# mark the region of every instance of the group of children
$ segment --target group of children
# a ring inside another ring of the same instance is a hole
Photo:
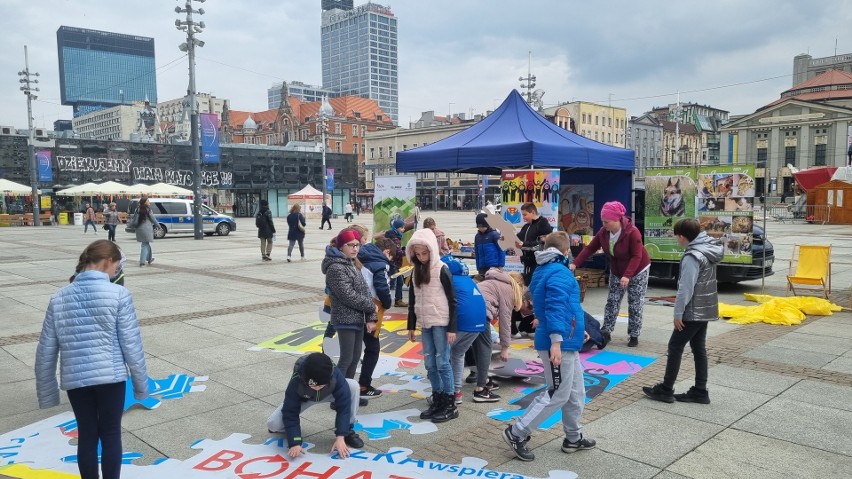
[[[413,268],[409,290],[407,331],[409,341],[416,342],[419,327],[425,366],[432,390],[429,406],[419,417],[439,423],[458,418],[465,353],[472,354],[477,370],[473,402],[496,402],[498,385],[488,377],[493,346],[489,323],[499,323],[501,360],[507,360],[511,336],[523,333],[534,336],[534,346],[545,367],[546,386],[514,424],[504,429],[502,437],[519,459],[530,462],[535,456],[527,445],[533,430],[560,409],[565,437],[561,449],[565,452],[594,448],[597,442],[582,435],[581,418],[585,401],[585,387],[579,353],[590,337],[585,331],[586,316],[580,302],[580,288],[571,269],[570,239],[565,232],[550,232],[534,254],[536,266],[530,268],[529,290],[524,290],[522,278],[515,279],[502,271],[506,256],[496,243],[500,239],[481,214],[476,220],[479,231],[476,243],[478,283],[470,276],[466,265],[443,252],[431,217],[410,238],[404,252]],[[328,400],[337,410],[335,449],[341,457],[349,456],[348,447],[361,448],[363,443],[353,429],[359,403],[382,394],[369,384],[379,355],[378,333],[384,311],[392,305],[390,279],[396,269],[393,263],[402,248],[394,240],[404,225],[393,229],[369,244],[366,229],[357,225],[341,231],[327,248],[322,267],[331,304],[331,325],[340,342],[340,359],[333,373],[329,371],[331,359],[319,352],[298,360],[284,402],[268,421],[270,432],[286,432],[292,458],[302,453],[297,413],[309,405]],[[721,245],[701,231],[694,219],[683,219],[673,229],[685,252],[683,259],[664,382],[643,391],[653,400],[710,403],[707,391],[707,357],[704,345],[708,321],[719,318],[714,267],[722,258]],[[675,395],[673,389],[685,343],[691,345],[696,363],[696,383],[687,393]],[[357,383],[353,378],[361,354],[363,345],[362,373]]]

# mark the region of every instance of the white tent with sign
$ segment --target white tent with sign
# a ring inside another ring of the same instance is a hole
[[[288,195],[288,205],[298,204],[302,205],[302,214],[307,218],[317,219],[321,218],[322,211],[323,197],[323,193],[309,184],[299,191]],[[326,194],[326,202],[331,207],[331,195]]]
[[[32,194],[32,188],[29,186],[21,184],[8,180],[0,179],[0,194],[8,196],[28,196]]]

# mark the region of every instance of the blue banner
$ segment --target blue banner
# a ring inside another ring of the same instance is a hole
[[[38,150],[36,153],[36,159],[38,167],[38,182],[53,182],[52,167],[52,150]]]
[[[328,192],[334,190],[334,175],[335,169],[333,168],[327,168],[326,184],[326,188]]]
[[[216,113],[200,113],[201,137],[202,163],[207,164],[217,164],[220,162],[219,131],[218,132],[219,123],[218,118]]]

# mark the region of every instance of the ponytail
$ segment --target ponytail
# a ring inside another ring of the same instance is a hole
[[[98,263],[104,259],[108,259],[116,262],[121,261],[122,253],[116,244],[111,241],[105,240],[96,240],[86,247],[79,257],[78,262],[75,268],[75,274],[70,278],[69,282],[73,282],[77,275],[84,271],[88,266]]]

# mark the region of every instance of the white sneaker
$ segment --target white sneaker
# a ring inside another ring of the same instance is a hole
[[[521,333],[516,333],[511,336],[514,339],[521,339],[522,337]]]

